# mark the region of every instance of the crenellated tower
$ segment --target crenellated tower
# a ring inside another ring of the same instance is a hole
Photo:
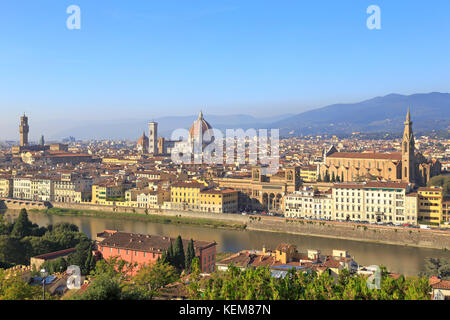
[[[20,134],[20,146],[23,147],[28,145],[28,136],[29,130],[28,119],[26,115],[24,114],[20,119],[20,124],[19,128]]]

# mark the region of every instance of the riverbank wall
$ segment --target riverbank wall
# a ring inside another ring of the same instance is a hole
[[[161,216],[190,218],[193,219],[210,219],[233,223],[245,224],[247,230],[252,230],[314,236],[367,242],[420,247],[450,250],[450,232],[445,231],[385,226],[358,224],[330,221],[313,221],[276,217],[233,214],[219,214],[188,211],[157,211],[148,209],[147,213],[150,215],[155,214]],[[81,210],[91,210],[107,212],[111,212],[112,216],[115,212],[136,213],[146,214],[145,209],[139,208],[132,208],[105,206],[92,204],[83,204],[51,203],[54,208]]]

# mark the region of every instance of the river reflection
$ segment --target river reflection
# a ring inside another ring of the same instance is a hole
[[[407,275],[415,275],[422,270],[425,257],[445,257],[450,258],[450,252],[441,250],[390,245],[308,236],[255,231],[246,231],[214,229],[185,225],[163,224],[139,221],[110,219],[86,217],[58,216],[29,212],[29,219],[40,226],[44,226],[61,222],[68,222],[77,225],[81,231],[91,238],[95,238],[96,234],[106,229],[110,229],[136,233],[159,235],[174,237],[180,235],[186,239],[190,238],[209,241],[217,241],[217,251],[235,252],[245,249],[260,249],[264,246],[274,249],[279,244],[283,242],[295,244],[299,250],[304,252],[308,249],[320,249],[323,254],[330,254],[333,249],[347,249],[358,263],[364,265],[378,264],[386,266],[390,271]],[[5,211],[5,216],[8,221],[12,222],[18,217],[18,211]]]

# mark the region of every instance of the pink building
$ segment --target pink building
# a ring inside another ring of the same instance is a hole
[[[141,266],[155,263],[169,247],[170,243],[175,244],[176,238],[172,238],[168,237],[121,232],[113,230],[105,230],[104,232],[97,234],[97,249],[98,253],[102,258],[107,259],[117,257],[132,264],[137,263],[138,267],[133,272],[134,275]],[[194,240],[194,247],[196,255],[199,259],[202,272],[209,273],[215,271],[216,246],[216,242],[211,242]],[[183,247],[185,251],[190,240],[183,239]]]

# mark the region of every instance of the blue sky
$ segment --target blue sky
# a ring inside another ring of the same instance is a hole
[[[405,0],[279,1],[250,0],[232,1],[205,1],[31,0],[3,0],[0,5],[0,139],[17,137],[18,116],[25,111],[37,126],[67,126],[72,122],[122,119],[157,118],[162,116],[196,114],[201,107],[205,114],[231,114],[242,113],[260,116],[299,112],[333,103],[358,101],[394,92],[404,94],[438,91],[450,93],[450,0],[420,1]],[[81,9],[81,30],[67,30],[66,25],[66,7],[76,3]],[[381,7],[381,30],[370,30],[366,28],[367,8],[371,3]]]

